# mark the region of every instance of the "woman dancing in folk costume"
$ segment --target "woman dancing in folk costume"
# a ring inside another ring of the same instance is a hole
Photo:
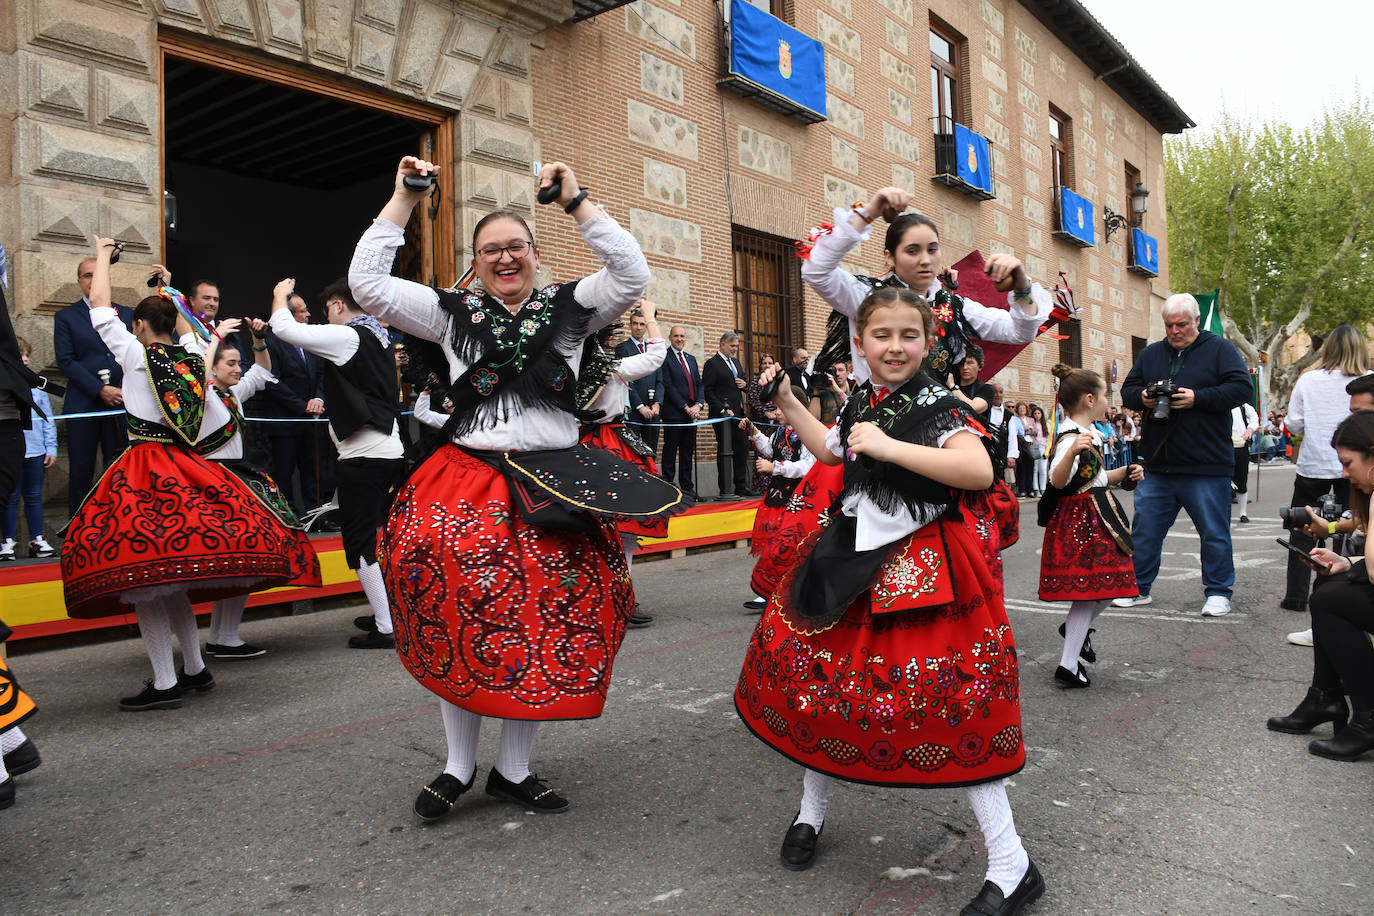
[[[414,472],[398,494],[383,531],[381,560],[393,602],[398,654],[413,677],[439,697],[450,754],[444,772],[419,792],[414,811],[422,820],[438,820],[474,784],[479,729],[484,716],[504,719],[497,761],[487,778],[486,792],[541,812],[563,811],[569,803],[528,771],[528,761],[540,720],[594,718],[603,710],[614,658],[635,602],[614,518],[649,520],[686,508],[680,491],[601,450],[579,447],[574,397],[585,338],[630,309],[648,285],[648,265],[632,236],[589,200],[568,165],[544,164],[540,183],[561,186],[556,198],[605,267],[578,281],[534,288],[539,253],[525,220],[510,210],[487,214],[474,228],[475,271],[486,292],[439,290],[389,276],[411,209],[429,193],[409,190],[404,178],[437,173],[432,163],[406,156],[398,168],[392,197],[358,243],[348,277],[361,306],[406,333],[441,344],[454,410],[445,428],[450,440]]]
[[[21,687],[7,665],[4,653],[0,651],[0,755],[0,809],[11,807],[15,802],[16,793],[14,778],[35,768],[41,763],[41,757],[34,742],[26,736],[19,725],[37,711],[32,699]],[[0,645],[8,639],[13,631],[0,620]],[[0,299],[0,309],[5,306]]]
[[[229,420],[218,436],[208,438],[201,450],[204,456],[224,464],[272,513],[283,537],[297,541],[312,558],[315,554],[302,525],[296,518],[284,495],[270,476],[243,461],[245,421],[241,404],[274,382],[265,339],[266,322],[259,318],[249,321],[255,363],[245,372],[242,368],[242,355],[237,347],[225,344],[226,338],[238,331],[244,321],[232,317],[218,323],[206,354],[212,388],[229,415]],[[266,649],[245,643],[238,634],[249,592],[214,601],[204,652],[218,659],[245,659],[265,655]],[[321,584],[317,557],[310,565],[311,574],[292,584],[314,586]]]
[[[974,533],[959,519],[961,491],[986,489],[993,477],[988,434],[966,405],[921,369],[934,330],[928,304],[909,289],[882,287],[855,308],[856,340],[872,376],[849,399],[836,426],[827,431],[783,386],[776,401],[820,462],[843,465],[844,489],[828,526],[803,542],[800,563],[784,576],[751,637],[734,700],[744,723],[769,746],[806,767],[800,811],[784,837],[781,855],[787,868],[806,869],[814,860],[832,778],[899,787],[964,786],[988,846],[988,879],[963,914],[1014,914],[1043,892],[1043,882],[1016,833],[1003,779],[1024,766],[1016,652],[1001,598]]]
[[[915,203],[914,195],[896,187],[878,190],[866,207],[834,211],[834,223],[813,234],[811,247],[802,246],[804,280],[846,321],[834,320],[827,329],[827,340],[817,357],[817,366],[848,357],[852,348],[854,376],[862,383],[871,372],[849,340],[857,339],[855,316],[858,305],[872,290],[885,286],[909,287],[930,304],[935,326],[925,370],[943,385],[953,385],[950,375],[962,365],[969,342],[982,340],[1025,344],[1035,339],[1041,326],[1051,317],[1052,296],[1028,277],[1021,261],[1010,254],[994,254],[986,261],[986,272],[999,287],[1008,287],[1009,309],[993,308],[955,294],[941,286],[942,251],[936,224],[923,214],[902,212]],[[1001,572],[997,551],[1014,543],[1017,506],[1014,494],[999,477],[987,493],[969,495],[974,522],[985,536],[994,570]],[[871,235],[871,224],[881,214],[889,223],[883,244],[888,273],[880,278],[852,275],[840,265],[846,256]],[[1000,523],[996,528],[984,520],[995,514]]]
[[[623,423],[631,382],[650,375],[658,370],[666,356],[667,346],[656,320],[656,305],[646,299],[640,299],[636,311],[646,322],[645,352],[616,359],[611,336],[616,326],[608,326],[586,340],[579,376],[577,402],[587,418],[581,428],[581,443],[586,447],[606,449],[649,474],[660,475],[650,447]],[[632,569],[634,552],[640,536],[663,538],[667,536],[667,518],[648,521],[625,520],[619,523],[618,528],[627,570]],[[632,628],[647,626],[654,619],[636,605],[627,625]]]
[[[772,426],[771,434],[765,435],[748,419],[740,420],[740,426],[750,437],[757,453],[756,469],[766,482],[761,506],[756,512],[750,552],[758,558],[751,575],[752,598],[743,604],[746,610],[762,611],[782,574],[796,562],[795,550],[800,540],[816,526],[816,516],[810,515],[805,526],[793,525],[804,504],[815,505],[814,494],[797,496],[797,508],[789,509],[802,482],[816,464],[816,458],[805,446],[797,432],[785,422],[785,417],[775,403],[764,404],[766,418]],[[794,398],[804,405],[807,401],[805,391],[794,386],[790,389]],[[783,528],[785,521],[791,534],[784,537]]]
[[[124,370],[124,407],[132,445],[109,467],[82,502],[65,531],[61,557],[65,602],[70,617],[93,618],[116,614],[132,604],[155,675],[140,693],[120,700],[120,708],[133,711],[180,707],[184,690],[208,692],[215,684],[201,657],[192,602],[222,598],[319,576],[316,558],[305,541],[280,523],[264,503],[226,469],[199,456],[228,438],[228,413],[218,398],[207,399],[205,360],[185,343],[173,343],[179,322],[189,335],[184,296],[168,287],[138,303],[131,334],[110,305],[110,258],[115,242],[98,237],[90,298],[92,324]],[[182,647],[183,670],[174,669],[172,632]]]
[[[1066,417],[1060,424],[1054,443],[1047,495],[1041,500],[1040,517],[1046,528],[1042,549],[1039,597],[1045,601],[1071,601],[1067,619],[1058,629],[1065,642],[1054,680],[1070,688],[1088,687],[1091,682],[1078,658],[1093,663],[1097,657],[1090,638],[1092,622],[1114,598],[1136,594],[1129,520],[1108,487],[1125,482],[1130,489],[1145,476],[1139,464],[1106,471],[1102,436],[1094,424],[1105,417],[1108,405],[1106,384],[1099,373],[1058,364],[1052,370],[1059,381],[1058,401]]]

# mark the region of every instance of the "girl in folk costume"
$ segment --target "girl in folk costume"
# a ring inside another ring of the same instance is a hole
[[[85,498],[66,529],[60,558],[67,613],[74,618],[95,618],[119,613],[132,604],[155,674],[141,693],[120,700],[120,708],[137,711],[181,706],[183,690],[209,691],[215,684],[201,657],[192,601],[212,600],[256,589],[274,587],[318,575],[317,562],[305,539],[291,536],[259,498],[220,465],[204,460],[196,451],[224,435],[227,412],[218,398],[207,399],[204,358],[175,339],[181,309],[189,316],[182,295],[168,287],[138,303],[130,334],[111,307],[109,263],[114,241],[98,238],[90,300],[93,326],[124,369],[124,404],[132,445],[116,459]],[[176,672],[172,648],[173,631],[182,647],[183,670]]]
[[[1107,471],[1103,451],[1104,439],[1094,424],[1107,416],[1106,383],[1099,373],[1058,364],[1051,370],[1059,380],[1058,403],[1066,416],[1058,428],[1050,462],[1049,486],[1040,506],[1041,523],[1046,527],[1042,551],[1039,596],[1044,601],[1071,600],[1066,622],[1058,628],[1065,641],[1055,680],[1069,688],[1087,687],[1091,682],[1080,661],[1096,662],[1089,625],[1114,598],[1136,594],[1129,520],[1108,487],[1128,481],[1127,487],[1144,478],[1143,468],[1134,464]]]
[[[828,527],[803,542],[800,562],[784,576],[752,635],[735,695],[736,708],[747,726],[769,746],[806,767],[800,811],[783,839],[783,865],[802,870],[813,863],[833,778],[900,787],[964,786],[988,845],[988,878],[964,914],[1013,914],[1043,892],[1044,883],[1016,833],[1003,779],[1024,767],[1016,651],[1010,626],[977,537],[958,517],[961,491],[986,489],[994,477],[986,430],[966,405],[920,368],[931,344],[932,322],[927,303],[909,289],[883,287],[855,308],[856,339],[872,375],[848,400],[836,426],[829,431],[782,388],[777,403],[820,462],[843,465],[844,489]]]
[[[216,435],[208,436],[202,443],[201,452],[213,461],[222,462],[270,512],[278,528],[277,535],[298,544],[313,559],[304,575],[291,584],[310,586],[321,585],[318,560],[301,523],[296,518],[285,496],[270,476],[242,461],[245,423],[241,404],[277,380],[272,374],[265,338],[266,321],[252,318],[250,325],[255,362],[245,373],[239,348],[225,343],[227,337],[237,332],[243,323],[241,319],[233,318],[219,322],[207,352],[212,389],[229,415],[229,419]],[[215,600],[204,652],[212,657],[227,659],[245,659],[265,655],[266,649],[245,643],[238,634],[249,592]]]
[[[806,448],[797,432],[788,424],[776,404],[765,404],[765,416],[773,426],[772,434],[766,436],[747,419],[741,420],[740,425],[751,438],[758,456],[755,467],[761,475],[767,475],[762,505],[756,512],[750,552],[758,558],[751,576],[752,598],[743,604],[750,611],[762,611],[782,574],[796,561],[795,550],[801,539],[815,527],[816,519],[813,515],[805,528],[789,524],[790,537],[782,534],[784,520],[795,521],[787,511],[802,481],[816,464],[815,456]],[[795,400],[807,404],[805,390],[794,386],[790,389]]]
[[[26,736],[19,725],[38,711],[32,699],[20,686],[7,664],[4,653],[0,651],[0,755],[0,805],[0,809],[11,807],[15,802],[16,793],[14,778],[37,767],[42,762],[35,743]],[[13,631],[0,620],[0,645],[8,639]],[[0,300],[0,308],[6,307]]]
[[[629,382],[651,375],[659,369],[667,353],[667,346],[656,321],[656,305],[646,299],[640,299],[637,311],[646,321],[645,351],[616,360],[612,340],[613,326],[608,326],[586,341],[579,377],[577,400],[587,419],[582,426],[580,441],[585,447],[605,449],[655,476],[660,475],[650,447],[622,422],[628,401]],[[633,557],[640,536],[663,538],[667,536],[667,518],[648,521],[623,520],[618,527],[627,570],[632,567]],[[636,606],[628,624],[631,628],[646,626],[654,619]]]
[[[528,771],[529,757],[540,721],[597,717],[603,708],[614,659],[635,603],[614,518],[647,521],[686,508],[681,492],[600,449],[579,448],[574,398],[584,339],[632,308],[648,284],[648,266],[634,238],[588,200],[568,165],[547,163],[540,174],[543,186],[561,185],[556,197],[605,267],[582,280],[535,289],[539,253],[525,220],[512,211],[497,211],[478,221],[474,231],[475,270],[485,293],[438,290],[389,276],[410,212],[429,192],[409,190],[404,179],[438,172],[432,163],[406,156],[397,170],[393,196],[357,245],[348,280],[361,307],[406,333],[441,344],[454,411],[444,429],[450,440],[413,473],[397,495],[382,534],[379,555],[393,604],[397,653],[413,676],[439,697],[450,755],[443,773],[421,790],[414,809],[423,820],[440,819],[474,783],[478,734],[484,716],[504,719],[497,762],[486,778],[486,792],[541,812],[562,811],[569,803]]]

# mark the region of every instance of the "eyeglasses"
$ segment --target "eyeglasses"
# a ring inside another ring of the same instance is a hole
[[[499,261],[504,253],[509,253],[512,259],[518,260],[524,257],[528,252],[534,248],[533,244],[524,240],[517,240],[506,246],[488,246],[478,250],[477,253],[484,262],[493,263]]]

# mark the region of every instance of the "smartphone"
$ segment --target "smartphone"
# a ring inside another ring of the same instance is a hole
[[[1276,538],[1277,543],[1302,558],[1305,563],[1314,569],[1322,571],[1330,571],[1330,565],[1315,559],[1308,553],[1294,546],[1288,541],[1282,538]]]

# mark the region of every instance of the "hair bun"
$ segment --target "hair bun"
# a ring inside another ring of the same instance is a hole
[[[1051,370],[1051,374],[1055,377],[1061,379],[1067,378],[1072,372],[1074,368],[1062,363],[1056,363]]]

